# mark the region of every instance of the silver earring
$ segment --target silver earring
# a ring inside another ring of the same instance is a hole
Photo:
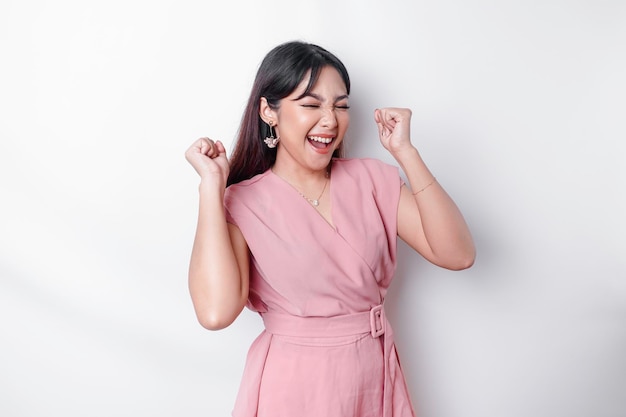
[[[267,146],[267,147],[271,149],[276,147],[281,138],[277,137],[274,137],[274,133],[273,122],[269,122],[268,124],[269,128],[270,136],[265,138],[264,141]]]

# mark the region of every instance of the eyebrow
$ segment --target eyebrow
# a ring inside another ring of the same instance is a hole
[[[311,97],[319,101],[323,101],[322,97],[314,93],[309,93],[311,92],[304,94],[297,99],[301,99],[305,97]],[[336,102],[344,99],[348,99],[349,97],[346,93],[345,95],[337,96],[334,101]]]

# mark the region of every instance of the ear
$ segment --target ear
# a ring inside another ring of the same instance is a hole
[[[270,120],[274,126],[277,124],[277,117],[276,113],[269,105],[265,97],[261,97],[260,102],[259,115],[264,122],[270,124]]]

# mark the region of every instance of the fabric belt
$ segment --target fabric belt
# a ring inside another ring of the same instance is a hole
[[[383,402],[383,417],[391,417],[393,413],[393,398],[392,393],[394,376],[391,375],[390,362],[393,349],[393,333],[385,315],[383,304],[372,307],[369,311],[331,317],[303,317],[277,313],[261,313],[267,333],[278,335],[296,337],[331,337],[355,335],[369,332],[374,339],[384,335],[383,351],[384,369]]]
[[[344,315],[331,317],[303,317],[277,313],[261,313],[266,330],[270,333],[278,335],[298,337],[327,337],[346,336],[370,332],[373,338],[381,336],[385,331],[386,326],[383,307],[382,304],[376,306],[365,312]]]

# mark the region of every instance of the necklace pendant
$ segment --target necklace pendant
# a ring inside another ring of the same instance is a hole
[[[310,201],[312,205],[317,207],[319,205],[319,201],[317,200],[312,200]]]

